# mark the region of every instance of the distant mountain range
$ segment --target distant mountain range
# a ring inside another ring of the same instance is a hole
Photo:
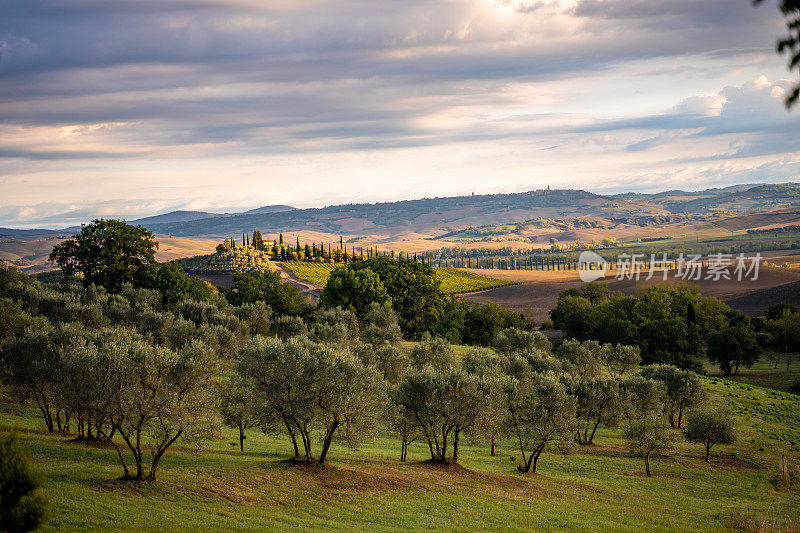
[[[434,236],[477,226],[525,221],[539,217],[564,219],[587,217],[603,217],[613,219],[676,215],[701,215],[717,213],[752,213],[800,206],[800,183],[742,185],[691,192],[675,190],[652,194],[630,193],[611,195],[600,195],[580,190],[540,190],[511,194],[477,195],[367,204],[347,204],[320,208],[298,209],[288,206],[267,206],[240,213],[215,213],[196,211],[177,211],[131,221],[144,226],[155,233],[180,237],[197,236],[232,236],[258,229],[264,233],[311,231],[348,235],[376,235],[388,238],[406,235]],[[38,233],[62,233],[67,230],[5,230],[0,227],[0,235],[14,235]]]

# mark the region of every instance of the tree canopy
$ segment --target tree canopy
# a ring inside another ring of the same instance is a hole
[[[123,221],[110,219],[98,219],[87,225],[83,225],[79,234],[55,246],[49,256],[49,260],[59,265],[65,275],[71,277],[77,272],[83,273],[83,282],[85,286],[92,284],[100,285],[112,292],[118,292],[124,283],[139,283],[149,267],[155,265],[155,253],[158,246],[153,234],[141,226],[130,225]]]

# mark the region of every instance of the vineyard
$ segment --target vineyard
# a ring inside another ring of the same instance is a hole
[[[518,284],[519,282],[491,278],[471,272],[455,268],[433,268],[443,292],[447,294],[456,294],[491,289],[504,286]],[[294,276],[320,286],[324,287],[332,270],[338,265],[327,263],[317,263],[293,261],[280,263],[286,268],[292,272]]]
[[[502,280],[491,278],[471,272],[455,268],[435,268],[434,271],[440,283],[442,291],[447,294],[455,294],[471,292],[496,288],[511,285],[519,284],[521,282],[516,281]]]
[[[219,251],[213,254],[196,256],[175,260],[187,273],[198,274],[212,274],[242,272],[267,271],[275,270],[275,266],[269,259],[269,255],[265,252],[257,250],[251,247],[239,247],[232,250]]]

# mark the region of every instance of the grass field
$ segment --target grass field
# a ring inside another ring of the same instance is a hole
[[[434,272],[440,283],[442,291],[446,294],[456,294],[491,289],[521,283],[513,280],[504,280],[488,277],[477,273],[455,268],[434,268]],[[292,272],[294,276],[319,286],[324,287],[332,270],[338,265],[327,263],[315,263],[296,261],[280,263],[286,268]]]
[[[548,451],[541,458],[539,475],[516,473],[517,452],[510,443],[501,443],[497,457],[491,457],[486,446],[466,445],[460,467],[435,468],[422,464],[426,450],[420,442],[412,443],[407,464],[398,462],[399,440],[385,433],[354,451],[335,444],[330,457],[331,466],[321,469],[290,466],[288,439],[249,432],[245,453],[239,453],[235,433],[226,429],[198,450],[172,451],[165,457],[157,484],[141,484],[119,481],[120,471],[113,450],[45,434],[33,407],[0,402],[0,432],[16,427],[22,444],[33,457],[36,467],[46,478],[43,490],[49,502],[49,519],[43,531],[106,530],[250,531],[284,529],[432,530],[617,530],[755,530],[764,519],[770,531],[792,519],[796,531],[800,498],[797,488],[777,487],[774,477],[782,454],[796,472],[800,462],[800,397],[713,378],[703,379],[712,394],[712,403],[734,407],[741,433],[737,444],[716,450],[709,465],[702,460],[702,447],[679,442],[674,450],[652,459],[653,478],[645,478],[642,458],[629,456],[618,430],[601,430],[596,444],[565,457]]]
[[[737,375],[726,376],[725,379],[731,380],[747,384],[788,392],[795,382],[800,381],[800,353],[779,353],[777,367],[771,364],[767,356],[763,354],[751,369],[742,367]],[[706,361],[706,370],[710,376],[721,377],[722,373],[717,366],[712,365]]]

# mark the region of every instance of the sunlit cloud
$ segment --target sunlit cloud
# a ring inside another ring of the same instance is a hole
[[[741,181],[784,181],[797,178],[797,116],[787,113],[781,102],[788,84],[782,59],[774,53],[774,38],[783,31],[778,11],[722,0],[443,0],[368,2],[364,0],[286,1],[224,0],[66,0],[55,2],[0,0],[0,225],[73,224],[98,216],[140,217],[173,209],[236,211],[276,203],[305,207],[340,203],[526,190],[547,185],[603,191],[723,185]]]

